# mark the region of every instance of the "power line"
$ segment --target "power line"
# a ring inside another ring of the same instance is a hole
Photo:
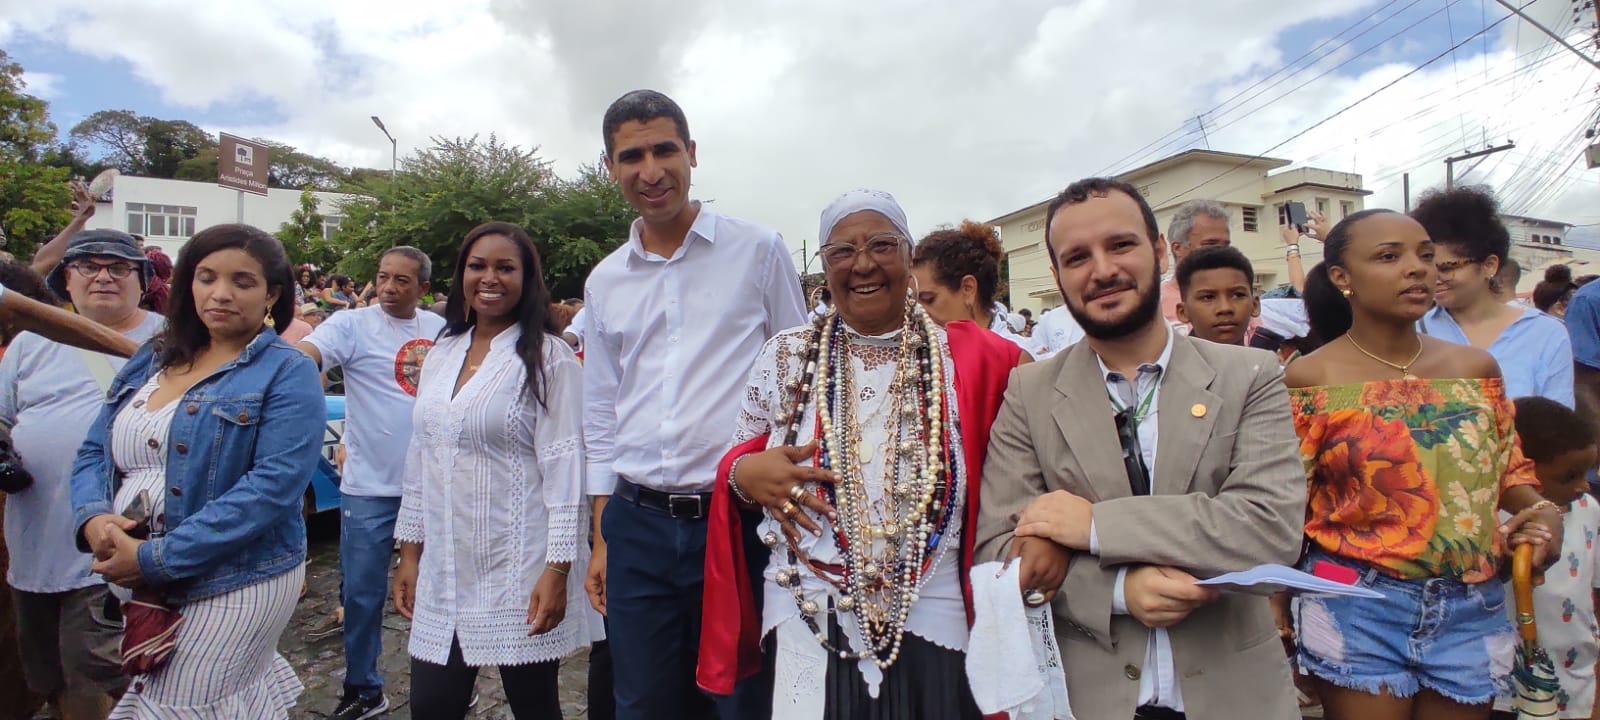
[[[1468,43],[1503,23],[1514,15],[1508,14],[1482,29],[1443,52],[1438,54],[1359,99],[1345,106],[1319,121],[1256,155],[1251,157],[1220,173],[1182,192],[1157,205],[1163,205],[1172,200],[1189,194],[1206,186],[1218,179],[1254,161],[1265,158],[1266,155],[1311,132],[1355,107],[1412,76],[1441,59],[1463,44]]]
[[[1310,50],[1249,85],[1200,115],[1212,114],[1240,97],[1315,53],[1329,43],[1361,25],[1400,1],[1391,0],[1387,4],[1368,14],[1334,35],[1325,39]],[[1184,131],[1188,126],[1187,118],[1178,128],[1167,133],[1107,166],[1094,175],[1104,175],[1136,158],[1141,158],[1149,154],[1148,150],[1162,144],[1175,133],[1184,132],[1185,137],[1193,135],[1193,131]],[[1405,8],[1375,25],[1381,25],[1422,0],[1413,0]]]

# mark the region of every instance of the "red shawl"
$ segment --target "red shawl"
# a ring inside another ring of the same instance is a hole
[[[732,695],[736,682],[759,672],[761,665],[760,634],[761,617],[755,610],[753,580],[746,571],[742,524],[738,507],[727,488],[726,477],[735,458],[767,449],[768,436],[762,435],[732,448],[720,462],[708,522],[704,592],[697,683],[705,691],[719,695]],[[969,321],[956,321],[945,326],[955,370],[955,390],[961,422],[967,493],[962,537],[960,576],[970,624],[972,616],[971,593],[966,570],[971,567],[982,470],[987,449],[990,429],[999,410],[1010,372],[1016,365],[1021,351],[1015,344]]]

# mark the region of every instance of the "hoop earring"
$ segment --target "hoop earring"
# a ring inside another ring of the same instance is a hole
[[[270,310],[264,317],[263,321],[263,325],[268,328],[275,328],[275,321],[271,314]]]
[[[1347,298],[1352,297],[1353,291],[1349,289],[1345,289],[1341,291],[1343,297]]]

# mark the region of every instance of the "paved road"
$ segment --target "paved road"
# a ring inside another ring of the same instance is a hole
[[[295,668],[306,689],[291,717],[306,720],[328,717],[334,709],[341,689],[344,669],[342,636],[335,635],[318,640],[308,640],[307,635],[338,605],[337,521],[330,515],[313,518],[310,529],[310,554],[307,572],[308,590],[280,644],[280,650]],[[392,710],[386,717],[396,720],[412,720],[407,700],[409,689],[409,658],[405,650],[410,622],[394,612],[391,604],[384,620],[383,651],[379,664],[387,683],[386,691]],[[586,694],[587,657],[581,653],[564,661],[560,675],[562,703],[565,718],[587,718]],[[468,716],[476,718],[512,718],[496,670],[486,669],[479,677],[480,704]]]

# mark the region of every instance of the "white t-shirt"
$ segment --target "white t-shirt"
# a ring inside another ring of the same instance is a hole
[[[103,408],[106,391],[87,363],[101,363],[100,373],[108,379],[126,363],[123,358],[94,354],[24,331],[14,339],[0,363],[0,422],[12,426],[12,440],[23,465],[35,479],[30,489],[8,496],[5,511],[5,535],[11,558],[7,579],[14,588],[33,593],[57,593],[104,583],[89,571],[93,557],[77,550],[70,482],[72,467],[85,436]],[[141,344],[163,330],[165,317],[147,311],[142,322],[125,336]]]
[[[392,318],[380,305],[335,312],[305,339],[321,352],[323,369],[343,367],[347,406],[344,441],[346,456],[342,474],[341,493],[365,497],[401,497],[406,451],[411,438],[414,395],[424,355],[446,323],[435,313],[418,310],[411,319]]]
[[[1071,315],[1065,306],[1060,306],[1043,313],[1038,319],[1032,336],[1041,346],[1042,353],[1035,356],[1040,361],[1061,351],[1084,338],[1085,334],[1081,327]]]
[[[583,347],[585,333],[587,329],[587,323],[586,308],[581,308],[574,315],[565,332],[570,333],[577,337],[579,342],[579,349]]]
[[[1595,666],[1600,654],[1600,627],[1597,623],[1593,597],[1594,590],[1600,587],[1600,552],[1596,546],[1596,535],[1600,530],[1600,502],[1586,494],[1569,506],[1565,516],[1561,559],[1546,571],[1544,584],[1534,588],[1534,602],[1539,642],[1553,661],[1560,684],[1557,696],[1559,718],[1589,718],[1595,701]],[[1514,626],[1517,617],[1511,587],[1507,582],[1507,611]],[[1503,697],[1496,700],[1497,709],[1510,710],[1511,699]],[[1502,522],[1510,515],[1501,513]]]

